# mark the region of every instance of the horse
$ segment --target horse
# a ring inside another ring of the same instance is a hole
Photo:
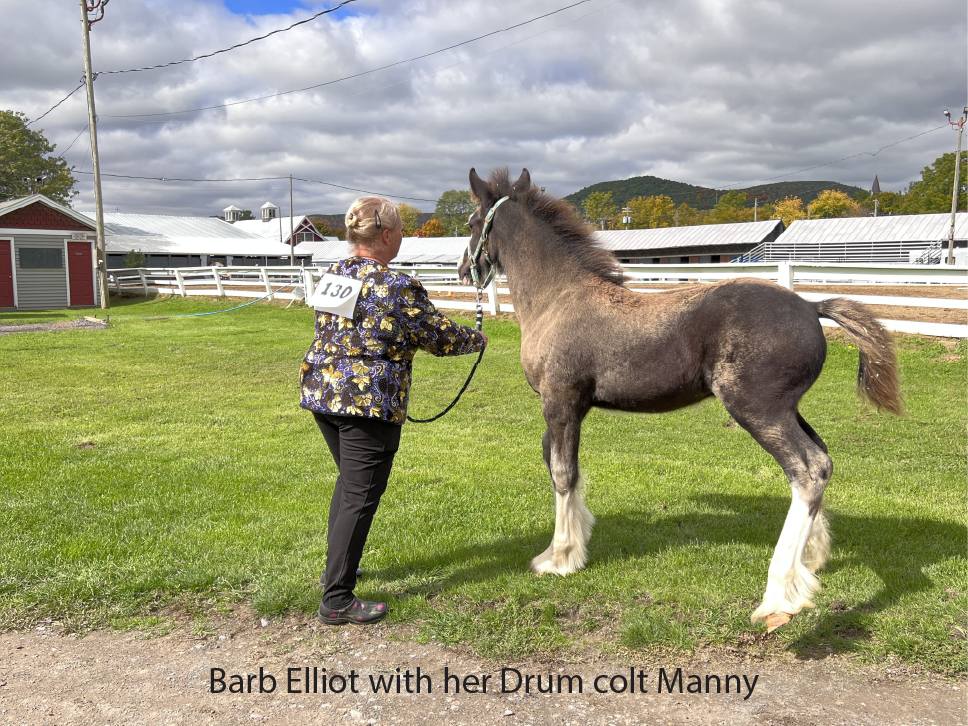
[[[591,407],[641,413],[661,413],[685,407],[714,395],[730,414],[781,466],[792,488],[792,501],[769,567],[763,601],[750,617],[754,624],[765,621],[768,633],[788,622],[803,609],[814,606],[812,599],[820,585],[816,574],[830,554],[830,535],[821,499],[833,471],[827,445],[798,411],[798,402],[820,375],[826,356],[826,341],[819,318],[835,320],[859,349],[858,394],[882,410],[901,415],[902,403],[892,337],[865,305],[839,298],[813,303],[770,281],[742,278],[648,294],[633,292],[614,256],[595,242],[592,228],[578,218],[570,205],[533,186],[527,169],[513,182],[506,167],[493,170],[485,182],[472,167],[469,177],[472,194],[479,206],[469,219],[472,235],[457,269],[463,282],[483,287],[496,271],[505,274],[521,332],[521,362],[527,382],[539,395],[547,428],[542,441],[543,457],[552,481],[555,501],[555,530],[550,546],[530,562],[533,573],[567,575],[585,567],[594,518],[583,502],[578,458],[581,423]]]

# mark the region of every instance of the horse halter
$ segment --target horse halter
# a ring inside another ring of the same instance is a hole
[[[479,290],[488,286],[493,279],[495,271],[494,266],[489,256],[486,245],[495,210],[510,197],[506,196],[498,200],[487,212],[482,230],[476,249],[472,251],[469,240],[467,251],[470,262],[470,270],[473,283]],[[482,253],[488,268],[484,281],[480,281],[477,269],[477,263]]]

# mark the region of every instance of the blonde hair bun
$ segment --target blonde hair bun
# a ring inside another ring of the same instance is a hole
[[[397,230],[403,225],[397,205],[388,199],[375,196],[366,196],[355,201],[345,215],[345,226],[347,230],[347,240],[354,245],[367,245],[382,244],[382,229]],[[379,218],[380,226],[376,226]]]

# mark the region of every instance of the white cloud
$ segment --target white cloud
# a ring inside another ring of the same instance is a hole
[[[439,55],[314,90],[232,107],[177,115],[122,119],[111,116],[163,112],[215,105],[321,83],[408,58],[554,10],[565,1],[525,0],[515,3],[358,0],[356,15],[328,18],[197,63],[138,73],[101,76],[96,83],[102,167],[108,173],[200,178],[286,176],[290,175],[407,196],[435,199],[446,189],[466,187],[469,167],[528,166],[536,182],[561,195],[598,181],[648,173],[705,186],[742,185],[877,148],[942,124],[941,108],[961,109],[966,94],[966,8],[946,0],[879,4],[826,0],[805,4],[741,0],[687,0],[672,2],[596,0],[540,21]],[[131,0],[112,4],[92,33],[95,69],[107,70],[151,65],[209,52],[303,19],[311,11],[251,18],[232,15],[218,2]],[[37,116],[77,84],[83,70],[79,21],[54,0],[0,1],[7,41],[0,47],[0,106]],[[253,210],[268,198],[285,207],[289,181],[210,184],[105,179],[105,207],[127,211],[215,214],[231,202]],[[954,134],[940,130],[901,145],[786,179],[829,179],[867,187],[876,173],[885,188],[901,188],[940,154],[954,149]],[[63,150],[88,121],[82,92],[38,124]],[[296,183],[296,211],[341,212],[356,195],[351,191]],[[82,136],[66,156],[79,169],[90,171],[89,146]],[[90,177],[81,174],[79,208],[93,205]]]

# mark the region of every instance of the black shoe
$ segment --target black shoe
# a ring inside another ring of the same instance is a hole
[[[353,602],[345,608],[338,610],[326,608],[321,604],[318,613],[319,620],[326,624],[337,625],[345,623],[362,624],[373,623],[383,619],[387,613],[387,607],[385,603],[379,602],[363,601],[355,597]]]

